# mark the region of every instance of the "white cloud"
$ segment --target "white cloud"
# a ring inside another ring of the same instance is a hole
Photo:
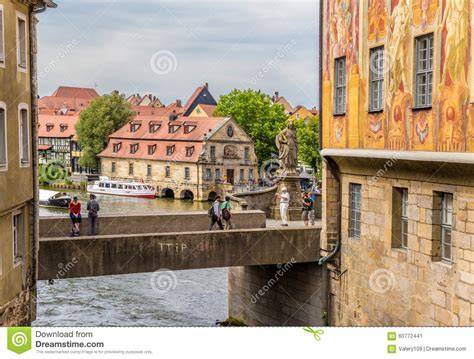
[[[97,82],[99,92],[104,93],[116,89],[128,93],[154,93],[167,103],[179,98],[186,99],[196,86],[208,81],[215,98],[235,88],[259,88],[270,94],[277,90],[295,104],[315,105],[317,98],[317,24],[319,3],[312,1],[170,1],[91,1],[72,2],[58,1],[58,8],[41,14],[39,26],[39,68],[46,68],[58,55],[65,46],[75,40],[75,45],[40,81],[40,95],[49,94],[59,85],[93,86]],[[159,50],[169,50],[176,56],[177,64],[176,71],[165,75],[158,75],[151,70],[150,57]],[[292,49],[276,62],[272,61],[280,49],[293,42]],[[252,79],[271,62],[273,66],[255,84]]]

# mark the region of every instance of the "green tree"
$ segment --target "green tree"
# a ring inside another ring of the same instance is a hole
[[[76,130],[80,145],[82,149],[82,155],[79,161],[80,165],[86,167],[95,167],[97,162],[97,155],[107,146],[108,136],[130,121],[134,115],[130,104],[126,101],[125,96],[115,91],[108,95],[101,96],[93,100],[86,110],[81,112],[79,121],[76,125]]]
[[[319,119],[317,115],[313,117],[309,117],[305,119],[299,119],[295,120],[295,124],[297,135],[299,161],[315,169],[317,174],[317,179],[321,180],[321,158],[318,145],[319,141]]]
[[[215,114],[217,116],[228,116],[233,118],[246,132],[255,141],[255,151],[260,163],[272,158],[272,153],[277,153],[275,142],[275,137],[280,130],[286,125],[287,117],[281,104],[274,104],[269,96],[259,91],[251,90],[239,90],[235,89],[227,95],[221,96],[218,103]]]

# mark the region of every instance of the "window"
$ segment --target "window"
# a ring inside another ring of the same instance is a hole
[[[249,147],[245,147],[244,150],[244,160],[247,161],[248,161],[250,156],[249,155]]]
[[[215,179],[217,180],[221,180],[221,170],[218,168],[216,168],[215,171]]]
[[[138,150],[139,146],[139,144],[135,143],[137,144],[131,144],[130,147],[130,152],[131,154],[135,154]]]
[[[114,173],[116,172],[116,162],[112,162],[111,165],[111,172]]]
[[[205,180],[211,180],[212,178],[212,172],[210,168],[206,168],[205,171]]]
[[[335,77],[334,84],[335,82],[334,105],[334,115],[341,115],[345,114],[346,110],[346,60],[344,56],[335,60]]]
[[[129,163],[129,175],[133,175],[134,171],[134,167],[133,163]]]
[[[406,249],[408,245],[408,190],[405,188],[394,188],[392,196],[392,247],[397,248],[401,248]]]
[[[169,145],[171,146],[167,146],[167,156],[169,156],[173,155],[175,149],[175,145]]]
[[[28,111],[25,107],[27,105],[19,105],[19,129],[20,151],[20,159],[21,165],[25,165],[29,164],[30,160],[30,149],[29,128]]]
[[[152,165],[148,164],[147,167],[147,176],[152,176]]]
[[[65,132],[65,131],[68,127],[68,125],[66,124],[61,124],[60,127],[60,132]]]
[[[165,175],[168,179],[171,175],[170,172],[170,166],[166,166],[165,169]]]
[[[186,147],[186,157],[191,157],[193,155],[194,151],[194,146],[189,146],[191,147]]]
[[[122,143],[120,142],[121,143],[117,143],[113,144],[113,152],[115,153],[119,152],[119,151],[121,148]]]
[[[161,123],[154,122],[150,122],[149,125],[149,131],[150,133],[154,133],[158,131],[158,130],[161,126]]]
[[[369,110],[372,111],[379,111],[383,109],[384,87],[384,47],[379,47],[370,50],[370,90],[369,99],[370,97]]]
[[[453,220],[453,195],[448,193],[442,193],[441,198],[442,202],[441,203],[441,259],[447,261],[452,262],[452,240],[451,236]]]
[[[431,107],[432,103],[432,91],[433,69],[433,45],[434,39],[433,34],[428,34],[415,39],[416,64],[415,69],[415,108],[422,108]]]
[[[26,15],[17,12],[17,63],[19,68],[25,71],[27,68],[27,32]]]
[[[0,4],[0,66],[3,66],[5,61],[5,56],[4,37],[4,21],[3,10],[3,6],[4,5]]]
[[[148,145],[148,155],[153,155],[156,151],[157,146],[156,144],[154,145]]]
[[[184,126],[184,133],[187,134],[191,133],[197,126],[196,124],[192,123],[186,123]]]
[[[189,167],[185,167],[185,179],[190,179],[190,169]]]
[[[6,105],[5,107],[3,103],[0,103],[0,169],[5,168],[6,168],[7,164],[7,134],[6,111]]]
[[[240,173],[239,178],[242,183],[244,180],[244,169],[240,169]]]
[[[214,146],[210,146],[210,156],[211,158],[215,158],[216,156],[216,147]]]
[[[169,125],[169,133],[172,134],[170,133],[175,133],[181,126],[182,125],[170,124]]]
[[[141,127],[141,123],[135,122],[131,122],[130,125],[130,132],[135,132]]]
[[[360,239],[360,232],[361,210],[361,184],[355,184],[351,183],[349,186],[349,237],[356,239]]]
[[[23,210],[13,213],[12,222],[13,246],[13,256],[14,264],[21,262],[23,260],[25,247],[25,230],[24,215]]]
[[[251,169],[249,169],[248,175],[248,179],[251,180],[253,180],[254,176],[253,174],[253,170]]]

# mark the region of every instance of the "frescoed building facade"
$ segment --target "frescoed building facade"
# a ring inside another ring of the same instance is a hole
[[[322,68],[322,154],[325,158],[323,205],[323,245],[337,253],[329,266],[331,271],[330,290],[332,294],[330,319],[332,325],[474,325],[474,0],[468,0],[330,0],[323,3]]]

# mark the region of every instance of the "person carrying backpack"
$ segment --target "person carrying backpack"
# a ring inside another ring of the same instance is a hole
[[[224,228],[222,222],[221,198],[220,196],[216,196],[215,200],[212,206],[209,210],[209,215],[211,219],[209,227],[209,230],[212,230],[215,224],[217,223],[219,228],[219,229],[223,230]]]
[[[232,229],[233,226],[231,221],[232,215],[231,211],[232,207],[229,196],[226,196],[224,201],[221,206],[222,215],[222,219],[223,219],[225,223],[225,227],[223,228],[226,230]]]
[[[88,235],[93,236],[97,235],[98,217],[98,213],[100,209],[100,207],[95,195],[94,194],[90,194],[90,199],[87,204],[88,215],[89,225],[89,231]]]

